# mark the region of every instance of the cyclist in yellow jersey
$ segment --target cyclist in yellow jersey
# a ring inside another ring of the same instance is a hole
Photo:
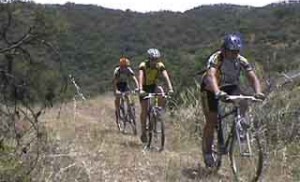
[[[159,79],[159,77],[161,73],[167,83],[168,89],[169,94],[173,93],[173,88],[167,71],[164,65],[161,61],[161,55],[158,49],[153,48],[149,48],[147,52],[148,56],[148,59],[139,64],[139,88],[141,97],[146,93],[164,93],[164,91],[162,87],[157,85],[158,77]],[[140,116],[141,126],[141,140],[143,143],[147,142],[146,129],[146,123],[148,107],[148,103],[147,100],[142,100],[142,98],[140,98],[141,110]],[[160,106],[164,107],[164,101],[161,97],[158,102]]]
[[[119,114],[120,100],[120,94],[123,92],[127,92],[126,95],[126,100],[127,104],[129,104],[130,96],[128,95],[130,90],[129,87],[128,83],[129,79],[131,79],[135,82],[136,88],[137,90],[138,88],[138,81],[133,71],[130,66],[130,60],[124,57],[121,57],[119,61],[119,66],[115,68],[114,72],[113,81],[114,90],[115,98],[115,106],[116,120],[117,124],[119,123],[119,119],[120,113]]]
[[[202,106],[205,114],[206,122],[203,133],[203,141],[202,146],[204,158],[204,161],[207,167],[212,167],[214,160],[212,154],[212,146],[214,130],[217,123],[218,104],[218,100],[225,100],[229,93],[231,95],[241,94],[239,83],[240,72],[243,71],[246,73],[248,79],[252,85],[255,92],[255,96],[260,99],[264,99],[265,97],[261,90],[260,83],[252,67],[249,63],[246,58],[240,55],[240,51],[242,47],[242,43],[241,39],[238,35],[234,34],[230,34],[224,37],[223,43],[219,51],[216,52],[211,55],[208,60],[207,69],[202,78],[201,85],[201,94]],[[242,114],[244,115],[247,107],[247,103],[243,104]]]

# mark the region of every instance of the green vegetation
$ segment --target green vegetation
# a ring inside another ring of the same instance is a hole
[[[234,32],[242,33],[245,43],[244,55],[252,62],[262,65],[264,69],[272,73],[286,71],[299,68],[300,64],[298,47],[299,47],[300,4],[285,4],[271,5],[261,8],[227,5],[201,6],[183,13],[166,11],[146,13],[113,10],[95,6],[69,3],[63,5],[47,5],[45,9],[54,9],[59,12],[60,20],[64,20],[68,30],[61,34],[57,42],[60,48],[62,60],[68,72],[74,75],[86,94],[94,95],[111,89],[111,78],[113,67],[118,63],[118,59],[122,54],[131,58],[133,67],[137,69],[139,63],[145,58],[147,48],[156,47],[160,49],[164,55],[166,65],[169,69],[178,91],[181,87],[194,86],[193,78],[198,70],[202,69],[206,62],[206,58],[215,50],[219,48],[222,37],[227,33]]]
[[[270,172],[266,174],[266,181],[274,181],[273,177],[279,170],[282,180],[299,181],[298,159],[299,147],[299,82],[283,84],[279,78],[277,73],[299,71],[300,4],[274,4],[259,8],[223,4],[211,6],[201,6],[182,13],[166,11],[143,13],[107,9],[97,6],[68,3],[64,5],[40,5],[30,2],[0,0],[0,99],[1,103],[0,148],[0,179],[18,181],[27,180],[52,179],[56,181],[70,181],[71,177],[90,179],[99,180],[96,171],[110,171],[101,175],[113,177],[111,164],[115,164],[116,169],[121,164],[119,152],[128,151],[128,159],[133,155],[138,156],[141,148],[135,138],[129,142],[113,130],[115,126],[112,96],[103,94],[98,100],[90,100],[84,103],[78,103],[78,114],[74,103],[67,103],[63,114],[65,121],[57,116],[61,108],[55,107],[48,116],[46,124],[38,122],[47,107],[62,99],[69,99],[76,93],[70,82],[68,75],[72,75],[86,96],[95,96],[111,90],[112,72],[121,55],[129,56],[133,67],[137,71],[138,64],[145,59],[147,48],[154,47],[160,49],[164,56],[164,60],[175,86],[176,101],[172,102],[173,111],[168,119],[168,127],[174,129],[168,134],[169,150],[163,161],[158,162],[159,169],[165,168],[164,174],[170,181],[181,176],[177,172],[183,171],[182,166],[189,167],[194,162],[194,158],[180,164],[177,159],[186,157],[182,155],[200,157],[199,146],[204,119],[200,103],[199,88],[195,83],[197,72],[203,69],[207,57],[220,46],[222,37],[227,33],[240,32],[245,42],[243,53],[254,65],[261,78],[271,83],[267,101],[256,109],[254,115],[266,130],[266,139],[269,149]],[[151,167],[150,158],[137,157],[137,171],[146,163]],[[146,175],[137,176],[134,171],[128,176],[138,180]],[[61,162],[62,155],[67,155],[68,160]],[[160,155],[153,159],[160,160]],[[215,177],[223,179],[223,175]],[[247,83],[243,77],[242,83]],[[202,176],[197,174],[195,179]],[[123,175],[118,176],[121,180]]]

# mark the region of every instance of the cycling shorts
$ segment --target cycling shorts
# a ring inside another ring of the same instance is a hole
[[[203,89],[202,88],[201,93],[202,106],[204,110],[204,113],[211,112],[218,112],[218,101],[215,97],[215,95],[213,92]],[[220,89],[225,92],[229,95],[237,95],[241,94],[241,89],[236,85],[230,85],[232,86],[227,86]]]
[[[116,86],[117,86],[117,88],[120,92],[124,92],[129,91],[129,88],[126,82],[118,82]]]
[[[157,86],[156,84],[152,84],[150,85],[143,85],[143,90],[147,93],[155,93]],[[143,96],[140,96],[140,102],[142,100]]]

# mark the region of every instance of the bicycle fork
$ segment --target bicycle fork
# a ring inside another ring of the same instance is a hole
[[[251,157],[252,155],[252,151],[250,142],[251,139],[249,134],[248,129],[243,128],[242,123],[242,121],[246,118],[242,118],[240,114],[240,110],[238,108],[235,124],[235,128],[236,138],[238,142],[239,147],[239,151],[241,155],[242,156],[247,157]]]

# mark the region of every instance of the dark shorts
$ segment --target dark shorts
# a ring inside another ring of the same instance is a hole
[[[120,92],[124,92],[129,91],[129,88],[126,82],[118,82],[117,84],[117,88]]]
[[[202,105],[205,113],[206,112],[217,112],[218,110],[218,101],[215,97],[215,94],[213,92],[203,89],[202,88],[201,93]],[[241,94],[241,89],[236,85],[230,85],[232,86],[227,86],[220,89],[230,95],[237,95]]]
[[[155,93],[157,85],[155,84],[151,84],[153,85],[143,85],[143,90],[147,93]],[[142,100],[143,96],[140,96],[140,102]]]

